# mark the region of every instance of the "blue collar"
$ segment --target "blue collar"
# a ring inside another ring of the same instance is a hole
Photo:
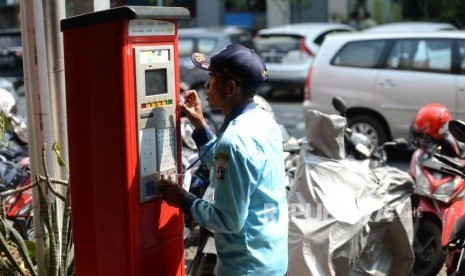
[[[256,106],[255,102],[251,101],[244,104],[238,107],[233,110],[228,114],[226,116],[218,132],[217,139],[224,133],[229,125],[229,123],[235,119],[239,116],[255,108]]]
[[[228,114],[226,116],[219,130],[216,138],[214,142],[209,145],[201,155],[182,172],[182,174],[183,174],[190,169],[198,162],[209,152],[218,141],[226,130],[230,123],[232,121],[238,117],[239,116],[255,108],[256,106],[255,102],[251,101],[234,109]]]

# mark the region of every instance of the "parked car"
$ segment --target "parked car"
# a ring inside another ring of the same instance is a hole
[[[0,30],[0,76],[23,76],[23,54],[22,45],[21,32],[20,28],[11,28],[7,29]]]
[[[370,33],[380,33],[401,32],[420,32],[437,31],[458,30],[454,25],[448,23],[436,22],[396,22],[394,23],[388,23],[380,25],[374,26],[370,28],[363,30],[363,32]]]
[[[330,101],[335,96],[340,96],[346,101],[349,125],[353,130],[367,134],[379,144],[394,138],[407,137],[410,124],[419,108],[428,103],[437,102],[447,106],[455,118],[465,118],[465,32],[451,31],[437,32],[385,33],[376,34],[372,33],[345,34],[327,37],[315,59],[306,81],[303,110],[315,109],[327,113],[336,113]]]
[[[332,23],[298,23],[296,24],[291,24],[259,30],[254,40],[255,45],[265,61],[268,71],[270,77],[267,88],[261,93],[268,94],[272,93],[276,89],[291,89],[303,95],[303,91],[305,79],[312,62],[313,58],[319,49],[327,34],[346,32],[352,32],[356,30],[350,26],[342,24]]]
[[[219,27],[207,27],[185,28],[180,28],[178,31],[179,69],[180,67],[180,80],[186,84],[191,89],[197,90],[204,104],[205,109],[209,109],[205,100],[204,85],[208,78],[208,72],[197,67],[191,62],[191,54],[195,52],[200,52],[209,55],[215,54],[223,49],[230,44],[241,44],[252,49],[254,48],[252,31],[246,28],[233,26],[221,26]]]

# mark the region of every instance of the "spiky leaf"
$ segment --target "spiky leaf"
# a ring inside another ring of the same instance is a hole
[[[5,255],[8,260],[13,266],[16,271],[21,275],[25,276],[25,274],[20,265],[15,259],[10,251],[8,247],[8,243],[6,237],[2,234],[0,232],[0,251],[2,251]],[[1,219],[0,222],[4,223],[3,222]]]
[[[15,245],[15,246],[18,250],[18,252],[21,256],[22,257],[27,269],[28,269],[30,274],[34,276],[36,275],[36,273],[31,257],[29,253],[29,249],[26,244],[23,238],[16,229],[7,223],[3,223],[3,221],[1,221],[3,225],[7,230],[10,235],[9,234],[10,239]]]

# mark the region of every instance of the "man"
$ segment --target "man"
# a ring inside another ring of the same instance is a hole
[[[184,213],[192,215],[196,221],[204,227],[214,232],[216,250],[218,255],[217,275],[285,275],[287,271],[287,251],[288,219],[285,186],[284,161],[280,129],[270,114],[255,105],[253,99],[257,88],[268,80],[266,68],[260,57],[252,50],[240,45],[230,45],[210,59],[199,53],[192,54],[192,61],[198,67],[209,71],[210,78],[205,84],[207,101],[210,108],[219,108],[226,117],[216,137],[208,127],[203,117],[200,99],[194,90],[185,91],[184,102],[179,104],[195,128],[192,136],[197,145],[201,161],[210,168],[210,185],[215,188],[214,197],[210,202],[196,197],[169,180],[161,180],[161,191],[167,204],[182,208]]]

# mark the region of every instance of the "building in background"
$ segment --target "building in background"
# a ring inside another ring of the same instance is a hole
[[[238,25],[248,27],[254,30],[282,25],[290,23],[311,22],[333,22],[350,24],[362,29],[373,24],[378,24],[402,21],[430,21],[451,23],[461,29],[465,26],[465,3],[461,1],[450,1],[445,3],[441,0],[420,0],[416,1],[404,0],[108,0],[111,8],[123,5],[143,5],[158,6],[156,5],[186,7],[191,12],[191,20],[179,22],[181,27],[198,26]],[[0,0],[0,29],[20,26],[19,17],[19,0]],[[74,2],[83,0],[62,0],[66,2],[67,16],[73,15],[74,8]]]
[[[0,0],[0,29],[12,28],[13,27],[19,27],[20,25],[19,12],[19,0]]]

